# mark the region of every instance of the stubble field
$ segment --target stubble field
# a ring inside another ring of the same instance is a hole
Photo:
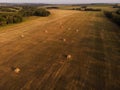
[[[110,21],[100,12],[86,12],[67,10],[51,10],[52,13],[51,16],[42,18],[37,18],[34,20],[28,21],[18,24],[1,28],[0,33],[0,90],[119,90],[120,88],[120,28],[115,24]],[[19,68],[20,72],[15,74],[14,68]],[[66,57],[70,55],[70,58]]]

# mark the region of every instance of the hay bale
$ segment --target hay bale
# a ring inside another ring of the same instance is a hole
[[[63,41],[66,42],[66,39],[64,37]]]
[[[68,28],[68,30],[71,30],[71,28]]]
[[[63,28],[63,26],[60,27]]]
[[[47,29],[46,31],[45,29],[45,33],[48,33]]]
[[[73,57],[70,55],[71,54],[67,55],[67,59],[71,59]]]
[[[24,35],[19,36],[22,38],[24,38]]]
[[[18,74],[19,72],[20,74],[20,68],[16,68],[15,67],[14,72]]]
[[[77,32],[79,32],[78,28],[76,31]]]

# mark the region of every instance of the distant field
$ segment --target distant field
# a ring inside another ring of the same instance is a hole
[[[51,15],[47,17],[39,17],[41,18],[34,17],[30,17],[24,22],[1,28],[0,29],[0,90],[119,90],[120,88],[120,31],[120,27],[106,18],[102,11],[98,12],[89,11],[89,12],[85,11],[69,10],[53,9],[49,9]],[[73,8],[73,6],[63,6],[59,8],[65,9]],[[21,72],[17,73],[15,72],[15,68],[19,68]]]

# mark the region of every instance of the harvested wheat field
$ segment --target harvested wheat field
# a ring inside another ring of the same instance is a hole
[[[49,10],[53,13],[49,17],[37,18],[33,20],[26,22],[28,21],[22,23],[4,27],[0,31],[0,90],[120,90],[120,28],[109,20],[100,12],[86,12],[67,10]]]

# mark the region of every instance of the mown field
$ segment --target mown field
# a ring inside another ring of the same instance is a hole
[[[120,27],[111,21],[107,18],[105,16],[102,12],[90,12],[71,10],[57,10],[49,10],[52,14],[48,17],[38,18],[28,21],[1,28],[0,29],[0,90],[119,90],[120,88],[120,31]],[[19,68],[21,72],[17,73],[15,72],[15,68]],[[70,58],[66,57],[70,55]]]

